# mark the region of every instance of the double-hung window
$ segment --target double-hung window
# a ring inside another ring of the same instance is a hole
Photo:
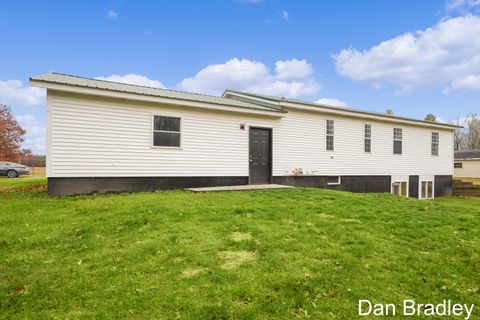
[[[393,153],[396,154],[402,154],[402,129],[400,128],[394,128],[393,135]]]
[[[365,124],[364,131],[364,152],[366,153],[370,153],[371,151],[371,140],[372,136],[371,129],[371,125],[369,124]]]
[[[439,133],[437,132],[432,132],[431,139],[431,155],[434,156],[438,156],[439,154]]]
[[[329,151],[333,151],[334,149],[334,120],[326,120],[326,150]]]
[[[164,116],[154,115],[153,120],[153,146],[168,147],[181,147],[181,119],[176,117],[168,117]]]

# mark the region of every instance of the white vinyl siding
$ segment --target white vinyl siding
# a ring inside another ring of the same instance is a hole
[[[248,126],[272,128],[273,142],[273,176],[290,175],[296,169],[301,168],[306,175],[338,176],[343,175],[451,175],[453,171],[453,136],[450,130],[439,130],[439,157],[431,157],[431,129],[410,125],[403,125],[403,157],[392,155],[392,132],[395,124],[372,120],[372,137],[376,137],[370,154],[366,154],[364,148],[365,128],[361,118],[341,117],[290,108],[284,118],[250,115],[228,112],[212,111],[139,102],[65,95],[49,91],[48,98],[49,122],[47,150],[48,177],[169,176],[248,176]],[[163,115],[181,118],[181,148],[156,148],[152,146],[152,115]],[[326,151],[326,119],[335,121],[335,152]],[[240,130],[240,124],[246,124],[247,130]]]
[[[455,160],[456,165],[457,163],[461,164],[461,168],[454,167],[454,177],[465,178],[480,178],[480,160]]]

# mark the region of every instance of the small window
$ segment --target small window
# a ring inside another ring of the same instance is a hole
[[[366,153],[370,153],[371,151],[371,135],[372,137],[371,129],[371,125],[369,124],[365,124],[364,133],[364,150]]]
[[[160,116],[154,116],[153,123],[153,146],[172,147],[180,147],[181,142],[180,123],[180,118]]]
[[[330,185],[337,185],[341,184],[341,177],[339,176],[328,176],[327,179],[327,184]]]
[[[403,196],[407,197],[407,189],[408,185],[406,181],[398,181],[393,183],[392,184],[392,192],[394,195]]]
[[[434,156],[438,156],[439,154],[439,133],[437,132],[432,132],[431,141],[431,155]]]
[[[463,168],[463,163],[459,162],[458,163],[454,163],[454,168]]]
[[[335,150],[334,149],[334,120],[326,120],[326,150],[331,151]]]
[[[394,134],[393,132],[394,137],[393,142],[393,153],[396,154],[402,154],[402,129],[400,128],[394,128]]]
[[[422,181],[421,184],[421,198],[425,199],[429,199],[433,198],[433,182],[431,181]]]

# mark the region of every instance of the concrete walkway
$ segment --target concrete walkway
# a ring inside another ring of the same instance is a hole
[[[282,185],[274,184],[262,184],[260,185],[249,185],[227,186],[211,187],[189,188],[185,188],[185,190],[187,190],[195,192],[206,192],[227,191],[242,191],[247,190],[270,189],[277,189],[294,188],[291,186]]]

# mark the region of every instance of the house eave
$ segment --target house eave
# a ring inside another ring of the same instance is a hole
[[[137,101],[141,101],[179,106],[189,107],[237,113],[255,115],[259,115],[278,118],[283,118],[287,112],[271,110],[273,111],[264,110],[220,104],[204,102],[186,99],[179,99],[167,97],[162,97],[153,95],[134,93],[97,88],[87,87],[76,85],[65,84],[41,80],[30,78],[30,85],[34,87],[39,87],[54,91],[104,97],[130,100]]]
[[[233,90],[227,89],[222,96],[227,97],[231,97],[233,96],[244,99],[244,101],[256,101],[257,103],[262,102],[266,104],[283,108],[289,108],[309,111],[357,118],[364,119],[368,119],[387,122],[403,124],[447,130],[454,130],[462,128],[462,126],[433,122],[429,121],[396,116],[360,110],[356,109],[344,108],[297,100],[279,98],[275,97],[263,96],[240,92]]]

